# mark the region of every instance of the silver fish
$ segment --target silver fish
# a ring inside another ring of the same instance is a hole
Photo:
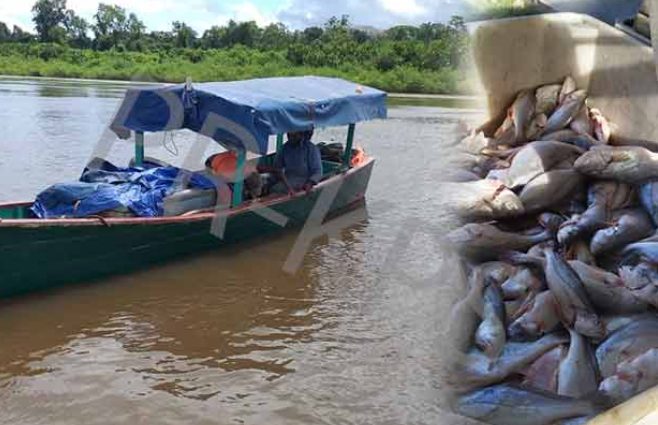
[[[558,131],[551,133],[544,134],[537,140],[544,141],[551,141],[568,142],[578,136],[578,133],[571,129],[566,129]]]
[[[658,385],[658,348],[653,348],[640,355],[634,359],[620,364],[616,374],[604,380],[599,387],[600,392],[608,397],[617,403],[621,403],[646,390]]]
[[[558,387],[558,373],[560,364],[567,353],[566,346],[559,346],[544,354],[523,371],[521,372],[524,377],[522,385],[554,393],[557,393]]]
[[[597,391],[599,383],[599,375],[595,358],[590,344],[585,337],[572,330],[569,330],[571,339],[568,353],[560,365],[558,377],[558,394],[576,398],[581,398],[593,394]]]
[[[533,91],[529,90],[524,90],[519,93],[512,107],[512,111],[515,131],[515,143],[519,144],[527,142],[526,133],[535,112],[536,99]]]
[[[602,144],[608,144],[610,140],[612,133],[612,127],[610,123],[603,115],[600,110],[593,108],[590,111],[594,134],[597,140]]]
[[[622,247],[626,245],[640,240],[651,235],[655,231],[650,218],[641,208],[617,211],[613,217],[613,226],[597,231],[594,235],[590,243],[590,249],[593,254],[598,256],[602,254]]]
[[[482,389],[460,397],[455,410],[462,415],[482,421],[492,425],[550,425],[560,420],[589,415],[596,413],[597,408],[587,401],[582,401],[537,390],[523,389],[519,387],[504,384]]]
[[[513,124],[512,126],[503,131],[500,135],[495,138],[495,142],[497,146],[512,146],[516,144],[516,128]]]
[[[580,261],[569,261],[569,264],[578,275],[583,284],[592,303],[597,309],[605,312],[621,314],[638,313],[648,311],[649,305],[634,296],[629,289],[624,286],[624,283],[620,277],[614,274],[593,266],[588,265]]]
[[[467,153],[475,155],[479,155],[484,149],[490,149],[495,147],[493,140],[486,137],[483,132],[472,132],[467,136],[463,139],[462,139],[458,145],[459,149]]]
[[[536,103],[536,114],[544,114],[549,117],[555,110],[558,104],[560,92],[563,87],[559,83],[554,85],[548,85],[540,87],[535,91]]]
[[[567,142],[580,148],[586,151],[592,148],[592,147],[600,145],[600,141],[599,143],[598,140],[587,134],[579,134],[573,138],[568,140]]]
[[[544,134],[550,133],[561,130],[567,127],[577,115],[578,113],[585,104],[587,93],[583,90],[577,90],[566,97],[566,98],[557,109],[549,118],[545,128],[544,129]]]
[[[658,242],[652,241],[640,241],[626,246],[621,252],[620,255],[622,258],[621,265],[627,265],[636,264],[642,262],[646,262],[652,264],[658,264]]]
[[[610,336],[611,334],[624,327],[634,322],[645,319],[653,317],[653,313],[646,312],[646,313],[616,315],[602,316],[601,319],[604,325],[606,332],[606,337]]]
[[[500,285],[516,273],[517,267],[511,264],[505,262],[497,261],[492,261],[490,262],[482,263],[479,267],[484,277],[488,281],[490,281]]]
[[[569,248],[567,256],[568,260],[576,260],[584,263],[591,266],[596,266],[596,260],[594,256],[591,252],[588,244],[584,240],[579,239],[572,243],[572,244]]]
[[[553,331],[559,326],[560,322],[558,314],[558,306],[555,298],[550,291],[545,291],[538,294],[525,308],[525,312],[510,325],[508,332],[512,340],[520,340],[535,339],[545,334]]]
[[[543,114],[538,114],[534,116],[530,122],[526,131],[525,139],[530,141],[535,140],[542,134],[545,127],[548,121],[547,115]]]
[[[523,307],[526,300],[522,298],[509,301],[505,301],[506,323],[510,323],[514,321],[519,313],[519,310]]]
[[[618,365],[625,361],[632,359],[652,348],[658,347],[658,317],[651,317],[644,319],[640,319],[616,331],[600,344],[596,351],[596,355],[602,378],[609,377],[616,373]]]
[[[620,268],[619,272],[621,280],[629,292],[639,301],[647,303],[658,308],[658,269],[653,265],[645,263],[641,263],[635,266],[624,266]]]
[[[568,245],[581,236],[586,237],[595,231],[606,227],[608,222],[612,219],[612,211],[630,206],[634,203],[635,199],[633,188],[627,184],[610,181],[603,181],[592,184],[588,192],[588,209],[582,214],[576,216],[564,223],[558,233],[558,240],[561,245]]]
[[[457,350],[464,353],[470,349],[475,331],[479,325],[483,309],[483,296],[485,284],[485,280],[484,273],[481,267],[475,267],[467,279],[465,275],[461,277],[468,282],[468,290],[465,297],[455,304],[450,314],[449,338]]]
[[[536,244],[550,239],[550,233],[546,231],[532,235],[520,234],[502,231],[493,225],[487,224],[472,223],[461,227],[449,233],[446,238],[449,244],[453,246],[456,250],[464,256],[471,259],[487,260],[496,259],[500,252],[511,251],[526,250]]]
[[[567,327],[571,328],[582,334],[591,338],[601,338],[605,333],[601,322],[578,275],[564,259],[551,248],[545,250],[546,261],[545,274],[548,287],[556,298],[559,309],[560,317]]]
[[[570,124],[570,128],[579,134],[583,134],[591,136],[593,133],[593,126],[590,118],[588,106],[584,105],[574,118]]]
[[[505,300],[513,300],[525,297],[531,292],[537,292],[546,286],[529,268],[521,267],[515,274],[502,283],[501,287],[503,294]]]
[[[539,224],[544,228],[550,231],[554,234],[558,231],[561,225],[565,222],[565,218],[563,216],[556,214],[546,212],[548,213],[542,213],[538,218]]]
[[[551,170],[556,165],[561,163],[565,160],[574,161],[584,152],[580,149],[566,143],[550,141],[539,141],[530,143],[525,146],[514,156],[509,169],[507,179],[505,183],[508,188],[513,189],[524,186],[537,177],[546,172]]]
[[[583,189],[583,178],[579,173],[570,169],[566,170],[553,170],[540,175],[531,181],[526,185],[518,196],[526,213],[538,212],[560,204],[564,202],[574,195],[574,193]]]
[[[483,308],[482,321],[475,334],[475,344],[490,357],[497,358],[502,351],[506,341],[505,318],[505,307],[500,289],[494,282],[490,282],[486,287],[484,291],[484,303]]]
[[[504,119],[502,123],[497,129],[494,134],[494,139],[500,139],[503,135],[511,130],[514,135],[514,125],[513,110],[511,106],[507,111]]]
[[[571,419],[567,419],[562,421],[558,424],[555,425],[587,425],[595,416],[591,415],[593,416],[585,416]]]
[[[488,158],[482,156],[465,152],[457,152],[446,157],[446,162],[447,168],[452,169],[472,170],[473,168],[483,166]]]
[[[488,220],[515,217],[524,214],[523,205],[517,195],[505,187],[502,182],[491,180],[478,180],[478,181],[458,183],[447,183],[442,185],[443,203],[457,215],[466,220]]]
[[[508,169],[496,169],[492,170],[487,174],[485,178],[489,180],[493,180],[503,182],[505,182],[507,178]]]
[[[575,92],[577,89],[577,85],[575,81],[571,76],[567,76],[564,81],[561,87],[558,97],[558,103],[561,104],[565,102],[568,96]]]
[[[651,217],[654,224],[658,227],[658,181],[653,181],[645,184],[640,187],[639,192],[640,201],[642,206],[645,210]]]
[[[578,134],[571,130],[562,130],[560,131],[541,136],[536,140],[543,141],[559,141],[573,145],[585,151],[590,149],[595,146],[600,145],[598,141],[591,136],[586,134]]]
[[[533,342],[523,343],[509,342],[505,344],[502,354],[496,359],[492,359],[477,349],[473,349],[461,359],[458,359],[458,364],[453,368],[455,375],[453,384],[457,387],[467,387],[487,385],[503,381],[509,376],[522,370],[548,351],[568,341],[568,337],[562,334],[549,334]]]
[[[575,161],[574,166],[581,174],[600,179],[607,179],[630,183],[642,183],[654,179],[658,177],[658,154],[652,152],[642,147],[634,146],[617,147],[607,146],[596,146]]]

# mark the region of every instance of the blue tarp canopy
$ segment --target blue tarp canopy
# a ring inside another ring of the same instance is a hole
[[[558,11],[588,14],[598,19],[613,25],[618,21],[635,17],[641,6],[643,0],[542,0],[542,2]]]
[[[113,130],[122,137],[127,137],[127,130],[146,132],[152,132],[188,129],[210,137],[229,148],[243,149],[260,154],[267,154],[269,136],[294,131],[308,130],[313,127],[328,127],[345,125],[367,120],[386,118],[387,113],[385,92],[341,79],[309,76],[299,77],[258,79],[233,82],[207,83],[135,89],[129,90],[112,125]]]

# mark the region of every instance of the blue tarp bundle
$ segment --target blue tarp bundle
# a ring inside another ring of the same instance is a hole
[[[183,170],[172,166],[162,167],[151,166],[147,168],[119,168],[104,160],[98,169],[85,169],[79,182],[56,184],[39,194],[32,208],[32,212],[39,218],[82,217],[98,214],[106,211],[126,209],[137,216],[146,217],[162,216],[164,198],[177,191],[189,188],[210,189],[215,187],[211,180],[202,175]]]
[[[127,130],[146,132],[155,132],[169,130],[188,129],[210,137],[228,147],[243,149],[260,154],[267,153],[269,136],[294,131],[308,130],[314,127],[329,127],[345,125],[367,120],[387,118],[386,92],[340,79],[321,77],[258,78],[244,81],[196,84],[192,86],[180,85],[129,90],[112,124],[112,129],[122,137],[127,138],[130,134]]]

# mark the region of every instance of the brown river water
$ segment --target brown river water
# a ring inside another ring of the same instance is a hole
[[[367,219],[344,230],[336,237],[320,238],[313,243],[296,275],[281,270],[298,234],[293,232],[277,237],[254,241],[139,273],[0,302],[0,424],[392,424],[466,424],[449,413],[445,406],[442,373],[450,308],[456,299],[454,271],[438,245],[438,238],[448,227],[439,192],[445,146],[459,119],[476,117],[478,111],[437,107],[392,105],[387,120],[357,126],[357,140],[377,161],[367,197]],[[0,201],[30,199],[49,184],[78,178],[126,88],[121,84],[0,78]],[[184,134],[162,140],[162,134],[151,138],[146,154],[180,164],[194,136]],[[122,165],[129,158],[133,145],[123,142],[113,145],[109,158]],[[342,140],[345,131],[319,131],[315,140]]]

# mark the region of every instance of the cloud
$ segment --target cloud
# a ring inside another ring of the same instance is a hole
[[[453,15],[462,12],[464,0],[256,0],[103,0],[104,2],[121,6],[134,13],[143,20],[149,30],[170,30],[172,21],[182,20],[193,27],[200,33],[214,25],[223,25],[231,19],[239,21],[253,20],[262,25],[280,21],[292,28],[298,29],[313,25],[321,25],[333,16],[349,15],[352,22],[357,25],[367,25],[383,28],[401,24],[417,24],[430,21],[445,21]],[[0,0],[0,20],[10,25],[17,24],[27,30],[33,30],[31,10],[34,0]],[[99,1],[85,0],[68,0],[66,5],[91,23],[98,7]]]
[[[404,16],[413,17],[420,16],[427,13],[427,9],[423,6],[419,5],[415,0],[408,0],[405,2],[401,2],[398,0],[379,0],[379,3],[383,6],[385,10],[399,16]]]
[[[32,16],[31,13],[32,3],[23,1],[2,1],[0,4],[0,21],[4,22],[8,25],[10,29],[16,24],[25,30],[29,30],[33,25],[31,20]]]
[[[231,2],[211,0],[103,0],[107,3],[115,4],[125,8],[130,13],[135,13],[147,26],[148,30],[170,30],[172,21],[181,20],[191,26],[201,34],[207,29],[214,25],[220,25],[225,24],[231,19],[238,21],[255,21],[260,25],[266,25],[276,20],[276,15],[267,8],[250,1],[235,1]],[[98,6],[98,1],[80,0],[68,0],[67,5],[77,13],[92,22]],[[255,0],[259,2],[267,2],[270,0]]]
[[[237,21],[255,21],[259,26],[264,26],[273,22],[277,18],[272,14],[265,13],[254,4],[249,2],[243,2],[245,3],[240,3],[230,8],[232,14],[232,18]]]
[[[358,25],[365,25],[383,28],[404,24],[419,24],[425,22],[440,22],[448,20],[451,16],[463,13],[465,1],[461,0],[336,0],[329,1],[323,0],[292,0],[290,6],[278,14],[278,19],[295,28],[301,28],[313,25],[321,25],[333,16],[349,15],[352,23]]]

